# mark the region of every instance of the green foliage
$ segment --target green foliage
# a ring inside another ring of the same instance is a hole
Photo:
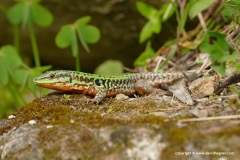
[[[237,40],[238,46],[239,49],[240,47],[240,35]]]
[[[238,0],[225,0],[225,8],[222,12],[223,17],[227,20],[231,20],[237,23],[238,25],[240,22],[240,1]]]
[[[63,95],[66,100],[70,101],[71,99],[70,95],[65,94]]]
[[[237,85],[232,84],[234,85],[230,85],[230,87],[229,87],[231,91],[235,93],[237,96],[238,97],[234,97],[230,99],[229,100],[229,105],[234,108],[239,108],[240,106],[240,90],[235,86]]]
[[[238,63],[239,64],[235,64],[234,67],[233,72],[235,72],[240,71],[240,64]]]
[[[14,72],[15,72],[19,71],[17,70],[22,64],[22,62],[20,58],[17,53],[17,52],[13,46],[7,45],[5,46],[3,46],[0,51],[0,82],[4,85],[8,84],[9,82],[10,76],[14,76]],[[20,78],[25,78],[23,77],[22,77]]]
[[[166,59],[159,67],[160,68],[161,68],[170,60],[171,60],[177,51],[177,45],[173,45],[170,47],[171,49],[169,53],[169,54]]]
[[[1,111],[0,114],[0,119],[1,119],[5,116],[11,114],[14,110],[15,108],[16,110],[16,99],[13,99],[13,97],[11,93],[12,92],[9,92],[0,82],[0,91],[1,89],[0,96],[1,101],[0,103],[0,107]]]
[[[0,52],[0,88],[1,88],[0,99],[5,99],[6,101],[2,103],[0,103],[1,113],[6,114],[13,110],[13,108],[15,105],[20,106],[24,105],[26,103],[24,98],[23,97],[25,91],[26,93],[26,89],[35,94],[37,90],[36,85],[33,84],[33,78],[40,75],[42,72],[47,70],[51,68],[50,66],[35,68],[29,68],[21,59],[15,47],[10,45],[6,45],[1,47]],[[9,105],[12,105],[13,107],[9,107]],[[2,116],[4,115],[0,115],[0,119]]]
[[[25,0],[18,0],[12,7],[6,8],[0,4],[1,10],[5,13],[8,20],[13,25],[14,33],[14,43],[15,47],[11,45],[7,45],[1,46],[0,51],[0,87],[2,91],[0,94],[0,99],[4,99],[4,103],[0,103],[1,113],[0,117],[1,117],[18,106],[19,107],[27,103],[26,102],[24,97],[27,91],[31,93],[36,96],[36,92],[39,90],[33,82],[33,79],[38,76],[43,72],[51,68],[51,66],[47,66],[41,67],[40,62],[38,49],[36,39],[34,32],[34,26],[36,25],[40,27],[47,27],[53,22],[53,17],[51,13],[45,8],[39,4],[40,0],[31,0],[33,1]],[[24,28],[28,29],[33,50],[33,54],[36,67],[31,69],[28,65],[24,63],[19,55],[19,49],[20,35],[19,28],[20,25]]]
[[[237,94],[238,96],[239,98],[240,96],[240,90],[238,90],[238,89],[235,85],[231,85],[230,88],[230,90]]]
[[[188,53],[191,50],[196,49],[200,46],[201,51],[209,53],[212,61],[212,66],[214,70],[222,75],[225,75],[226,63],[233,60],[233,61],[237,60],[237,53],[226,41],[226,35],[217,32],[210,32],[206,33],[204,29],[213,30],[216,23],[211,17],[205,21],[206,28],[201,30],[194,31],[187,35],[184,28],[188,17],[191,19],[195,18],[198,14],[207,9],[216,1],[214,0],[189,0],[185,5],[180,7],[181,11],[177,10],[177,6],[174,6],[178,3],[168,3],[166,4],[158,10],[151,6],[139,1],[136,4],[137,8],[141,15],[148,19],[147,23],[143,27],[141,32],[139,41],[141,43],[148,39],[155,33],[160,33],[161,29],[162,22],[164,22],[164,14],[169,11],[169,6],[172,5],[170,17],[175,11],[178,23],[177,39],[170,40],[165,43],[165,46],[172,48],[166,60],[158,67],[161,68],[169,60],[174,56],[177,51],[184,53],[187,49]],[[240,16],[240,2],[237,0],[229,0],[231,1],[224,0],[225,8],[222,13],[226,20],[231,20],[235,21],[235,24],[239,24]],[[149,42],[144,52],[134,61],[134,66],[143,66],[147,64],[147,59],[151,59],[154,55],[154,51],[149,48]],[[219,7],[213,15],[217,15],[221,11],[222,7],[220,3]],[[238,71],[240,67],[237,63],[234,69]],[[180,45],[184,48],[178,49],[178,44],[182,44]],[[239,36],[237,42],[240,42]],[[193,41],[192,38],[196,38]],[[179,36],[184,35],[181,37]]]
[[[90,50],[87,44],[92,44],[98,42],[100,38],[100,32],[97,27],[96,27],[92,25],[87,24],[91,19],[91,17],[89,16],[85,16],[85,17],[78,19],[75,23],[75,24],[79,39],[80,39],[81,43],[86,50],[86,51],[90,52]]]
[[[231,91],[235,93],[237,96],[238,97],[234,97],[230,98],[228,102],[229,102],[229,106],[231,106],[233,108],[240,108],[240,90],[233,84],[234,85],[230,85],[230,87],[229,87]]]
[[[105,62],[101,64],[96,68],[94,73],[96,74],[103,75],[111,75],[122,74],[123,72],[123,65],[120,61],[116,60],[109,60],[105,61]]]
[[[142,53],[141,54],[134,62],[134,66],[144,66],[149,62],[146,60],[153,58],[155,56],[155,52],[151,46],[151,42],[149,40],[146,46],[145,51]]]
[[[155,33],[160,33],[162,25],[162,22],[166,21],[168,18],[172,16],[176,8],[175,4],[174,3],[170,3],[166,4],[161,8],[158,10],[151,6],[146,4],[146,3],[139,1],[136,4],[137,10],[139,11],[141,15],[145,17],[148,21],[144,26],[141,31],[140,35],[139,42],[142,43],[148,39]]]
[[[21,106],[25,104],[25,100],[23,96],[26,94],[26,91],[30,92],[36,96],[36,92],[40,89],[33,83],[33,79],[41,74],[45,71],[50,69],[52,66],[45,66],[41,67],[37,42],[36,37],[34,31],[35,26],[43,27],[47,27],[53,23],[53,17],[50,11],[40,4],[40,0],[17,0],[15,4],[11,7],[7,8],[0,3],[0,10],[4,12],[7,18],[14,28],[14,43],[15,47],[10,45],[5,45],[0,48],[0,88],[4,88],[0,94],[0,99],[4,99],[9,102],[4,103],[0,103],[0,106],[2,113],[8,113],[7,107],[4,105]],[[60,32],[58,36],[57,43],[59,47],[64,48],[71,45],[72,51],[77,63],[79,63],[78,45],[77,38],[78,36],[84,48],[89,52],[88,44],[94,43],[98,41],[100,37],[100,33],[98,29],[94,26],[87,24],[91,18],[87,16],[77,20],[74,24],[64,26]],[[36,68],[31,68],[26,64],[24,63],[19,55],[20,45],[20,30],[20,26],[28,29],[32,47],[35,64]],[[45,91],[42,88],[41,91]],[[12,108],[8,109],[12,111]]]
[[[195,3],[195,0],[190,0],[186,5],[184,10],[179,20],[178,19],[179,27],[178,25],[179,31],[181,34],[185,26],[189,13],[189,11]]]
[[[76,42],[77,44],[76,40],[77,41],[74,29],[72,26],[73,25],[66,25],[61,28],[61,29],[58,33],[55,40],[56,43],[59,48],[65,48],[71,45],[71,46],[75,46],[71,48],[75,48]],[[78,55],[74,52],[72,52],[74,57],[75,57]]]
[[[48,66],[36,68],[31,69],[24,63],[22,61],[14,46],[8,45],[4,45],[0,50],[0,83],[6,86],[7,85],[10,83],[13,83],[17,85],[23,86],[27,84],[28,81],[28,87],[32,89],[32,91],[36,92],[36,89],[34,89],[31,87],[33,84],[33,77],[35,77],[41,74],[41,72],[45,71],[51,68],[51,66]]]
[[[22,25],[22,27],[26,27],[28,28],[31,41],[32,45],[34,58],[35,64],[37,67],[41,67],[40,62],[39,53],[35,36],[33,29],[34,25],[36,25],[40,27],[47,27],[52,23],[53,19],[53,17],[51,13],[45,8],[41,5],[39,4],[40,0],[31,0],[33,1],[25,0],[20,0],[7,11],[7,17],[10,22],[12,25],[17,26]],[[16,39],[14,40],[18,43],[19,43],[19,35],[15,35]],[[14,44],[18,49],[19,44]],[[16,34],[19,32],[15,32]]]
[[[190,17],[190,19],[192,19],[196,17],[196,15],[197,15],[201,12],[209,7],[213,4],[215,0],[191,0],[187,1],[186,5],[182,13],[178,19],[178,29],[179,33],[182,33],[183,31],[188,17]],[[178,14],[180,13],[176,12],[178,16]]]
[[[80,71],[80,58],[78,48],[78,46],[77,35],[82,45],[87,52],[90,52],[90,50],[88,46],[88,44],[96,43],[100,38],[100,32],[97,27],[88,24],[88,23],[91,19],[91,17],[90,16],[86,16],[79,19],[74,23],[72,24],[64,25],[58,33],[55,39],[55,42],[59,48],[65,48],[71,46],[72,54],[76,59],[76,70]]]
[[[0,11],[4,12],[5,14],[7,12],[7,8],[1,4],[0,5]]]
[[[215,2],[215,0],[199,0],[195,1],[197,0],[193,0],[191,1],[195,3],[191,6],[191,7],[189,11],[189,17],[192,19],[198,14],[207,8]]]
[[[206,52],[210,54],[210,57],[212,61],[212,66],[214,70],[223,76],[224,74],[225,76],[226,62],[229,61],[236,60],[237,58],[237,53],[226,41],[226,35],[217,32],[211,31],[213,32],[208,32],[204,38],[200,46],[200,50],[203,52]]]
[[[25,0],[21,0],[9,9],[7,15],[9,21],[14,25],[18,25],[22,24],[23,27],[29,27],[35,24],[41,27],[47,27],[52,23],[53,19],[53,17],[51,13],[45,8],[41,5],[39,4],[39,0],[31,0],[33,1]]]

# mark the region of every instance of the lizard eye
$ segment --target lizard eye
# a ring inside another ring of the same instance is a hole
[[[51,73],[50,78],[54,78],[55,76],[56,75],[52,74]]]

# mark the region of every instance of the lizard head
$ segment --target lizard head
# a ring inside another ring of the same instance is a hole
[[[54,71],[48,71],[33,80],[36,85],[42,87],[56,90],[67,91],[71,91],[71,89],[69,85],[68,85],[70,80],[71,82],[71,77],[69,73],[69,71],[63,70],[58,70]]]

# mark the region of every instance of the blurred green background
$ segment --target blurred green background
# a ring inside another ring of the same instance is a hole
[[[78,42],[78,46],[81,71],[93,73],[97,66],[106,61],[107,65],[115,65],[117,72],[112,72],[119,73],[123,72],[123,65],[132,68],[134,60],[143,52],[146,44],[140,44],[138,41],[140,32],[144,24],[147,20],[137,11],[136,5],[136,1],[132,0],[116,0],[103,2],[96,0],[91,0],[87,1],[81,0],[77,1],[57,0],[49,1],[45,0],[39,1],[38,0],[20,1],[9,0],[0,2],[0,24],[1,28],[0,33],[0,43],[1,49],[0,53],[1,67],[0,71],[2,84],[0,86],[1,91],[0,96],[0,105],[1,111],[0,118],[5,115],[9,114],[20,106],[32,101],[36,97],[45,93],[47,91],[41,90],[32,84],[32,79],[48,69],[68,69],[75,70],[75,63],[76,59],[72,54],[70,47],[61,49],[56,45],[55,40],[56,36],[64,25],[68,24],[72,24],[78,19],[85,16],[91,16],[89,24],[98,28],[101,35],[97,43],[87,45],[90,49],[90,53]],[[174,34],[174,26],[169,30],[169,24],[162,26],[166,30],[159,35],[151,37],[154,41],[152,45],[157,49],[163,44],[164,40]],[[159,9],[163,2],[151,0],[146,2]],[[40,63],[36,62],[36,54],[39,55]],[[97,69],[104,71],[104,66]],[[11,53],[11,57],[17,57],[12,59],[8,58]],[[171,22],[176,23],[174,19]]]
[[[0,90],[0,119],[4,116],[8,115],[18,108],[31,101],[35,98],[44,95],[50,91],[38,88],[33,83],[33,78],[38,76],[49,69],[61,69],[76,70],[90,73],[109,74],[118,74],[123,73],[124,67],[131,68],[137,68],[142,67],[141,71],[146,70],[146,66],[149,60],[161,53],[159,49],[163,46],[170,50],[165,60],[158,69],[162,67],[171,59],[176,55],[181,56],[193,50],[198,51],[200,43],[203,40],[200,50],[209,53],[212,61],[221,66],[213,65],[213,69],[222,75],[225,75],[226,61],[236,61],[237,57],[237,52],[231,48],[225,39],[226,35],[221,33],[221,28],[229,21],[232,25],[232,29],[240,23],[239,8],[239,4],[237,0],[223,2],[219,0],[194,0],[174,2],[170,1],[142,0],[144,1],[126,0],[111,0],[107,1],[91,0],[86,1],[82,0],[74,1],[60,0],[53,0],[49,1],[45,0],[9,0],[0,2]],[[214,36],[221,46],[219,50],[215,50],[213,46],[209,45],[208,36]],[[223,60],[216,59],[216,53],[222,54]],[[205,19],[201,18],[203,12],[209,16]],[[205,20],[205,24],[199,23],[200,19]],[[210,8],[213,6],[217,8],[214,11]],[[207,32],[212,30],[216,31],[208,34]],[[223,17],[219,18],[223,10]],[[236,41],[240,41],[239,36]]]

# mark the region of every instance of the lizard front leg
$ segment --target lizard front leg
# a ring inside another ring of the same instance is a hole
[[[108,89],[102,89],[100,90],[99,90],[97,94],[95,96],[93,100],[93,102],[96,102],[94,103],[99,104],[106,96],[108,91],[106,90]]]
[[[138,94],[142,95],[147,94],[149,94],[153,92],[153,88],[150,83],[150,82],[146,80],[140,79],[141,80],[137,80],[137,82],[135,84],[135,90]]]

